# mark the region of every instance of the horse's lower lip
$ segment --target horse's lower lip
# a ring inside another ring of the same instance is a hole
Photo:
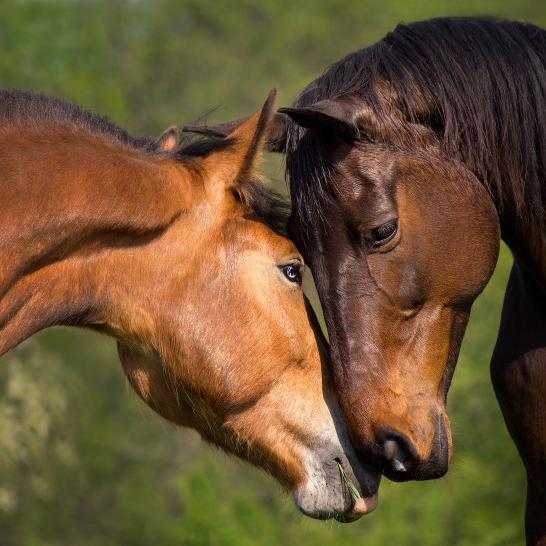
[[[351,510],[350,511],[340,515],[335,518],[338,522],[347,523],[356,521],[365,515],[373,511],[377,507],[378,501],[378,493],[376,493],[371,496],[364,498],[360,498],[356,500]]]
[[[377,507],[378,501],[378,492],[369,497],[365,498],[361,498],[357,499],[350,513],[361,516],[369,513],[373,511]]]

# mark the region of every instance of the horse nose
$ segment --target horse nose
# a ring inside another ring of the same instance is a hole
[[[420,457],[415,446],[408,436],[398,431],[391,429],[384,429],[378,436],[378,441],[382,455],[383,473],[386,477],[394,481],[422,480],[435,479],[444,475],[448,470],[449,451],[447,437],[447,433],[443,419],[441,419],[435,433],[429,456],[425,459]]]

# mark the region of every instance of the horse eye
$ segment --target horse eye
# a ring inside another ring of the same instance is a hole
[[[397,232],[398,228],[398,219],[394,219],[381,225],[371,231],[371,238],[372,246],[375,248],[381,247],[388,242],[393,239]]]
[[[302,284],[302,265],[294,263],[292,264],[288,264],[281,267],[281,270],[286,278],[292,283],[298,284]]]

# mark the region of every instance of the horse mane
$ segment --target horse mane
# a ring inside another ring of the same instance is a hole
[[[238,191],[237,195],[243,204],[251,209],[257,217],[276,233],[283,236],[287,236],[287,226],[291,211],[291,206],[282,195],[267,187],[262,182],[256,181],[251,181],[245,185],[243,189]]]
[[[501,215],[508,206],[516,212],[518,219],[530,219],[542,226],[544,210],[543,184],[546,156],[546,32],[532,25],[489,18],[449,17],[401,25],[376,44],[348,55],[334,64],[304,90],[294,103],[295,107],[309,106],[321,100],[349,95],[357,96],[368,104],[378,119],[392,119],[393,102],[385,99],[384,82],[388,87],[405,122],[424,124],[437,133],[444,156],[459,159],[473,172],[489,191]],[[287,167],[295,208],[303,222],[316,218],[325,199],[329,199],[332,171],[319,138],[290,121],[288,128]]]
[[[106,117],[80,107],[66,100],[38,93],[17,90],[13,91],[0,91],[0,123],[22,123],[36,125],[49,125],[67,127],[101,137],[109,138],[140,151],[165,155],[165,153],[157,149],[157,140],[147,137],[134,137]],[[289,210],[289,206],[281,196],[258,182],[254,181],[247,185],[239,196],[244,204],[252,209],[256,215],[277,233],[285,234]],[[183,161],[192,157],[204,157],[229,145],[230,139],[207,139],[186,143],[182,142],[173,155],[176,160]]]
[[[39,125],[43,124],[60,126],[86,132],[101,137],[109,137],[123,144],[142,150],[155,151],[155,140],[147,137],[135,138],[126,131],[115,124],[106,117],[80,107],[66,100],[39,93],[17,90],[10,91],[2,90],[0,94],[0,124],[5,123]]]

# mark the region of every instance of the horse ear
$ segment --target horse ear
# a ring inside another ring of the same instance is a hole
[[[234,188],[240,187],[252,179],[256,166],[259,161],[263,145],[274,113],[276,90],[272,89],[269,94],[262,108],[244,121],[235,129],[229,133],[224,141],[219,141],[222,145],[215,151],[201,159],[204,176],[207,180],[211,180],[216,184],[220,181],[225,187]]]
[[[177,146],[178,142],[178,130],[176,126],[171,126],[161,134],[155,142],[156,148],[158,151],[169,152],[175,150]]]
[[[284,153],[286,145],[287,117],[277,112],[272,118],[269,124],[265,140],[265,147],[268,151],[273,152]],[[211,137],[224,138],[250,119],[251,118],[248,117],[216,125],[207,126],[193,125],[187,125],[182,128],[183,132],[203,135]]]
[[[354,100],[349,97],[344,98],[326,99],[306,107],[296,108],[282,108],[278,111],[290,117],[294,122],[303,127],[327,135],[340,135],[346,138],[353,139],[358,138],[360,134],[359,122],[360,109]]]
[[[155,142],[155,146],[158,151],[167,152],[174,151],[178,143],[178,130],[176,126],[171,126],[161,134]]]

